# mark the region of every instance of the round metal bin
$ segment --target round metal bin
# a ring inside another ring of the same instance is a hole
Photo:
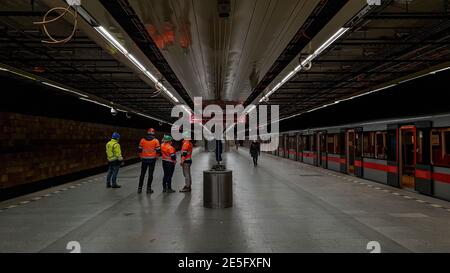
[[[232,170],[217,170],[209,170],[203,172],[203,195],[204,207],[211,208],[225,208],[232,207],[233,200],[232,181]]]

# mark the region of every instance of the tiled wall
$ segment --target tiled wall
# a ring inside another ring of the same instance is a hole
[[[140,139],[145,134],[145,130],[130,128],[123,128],[106,125],[36,116],[0,112],[0,189],[4,189],[59,176],[103,166],[107,164],[105,153],[105,145],[114,131],[118,131],[122,137],[120,142],[125,159],[137,158],[137,147]]]

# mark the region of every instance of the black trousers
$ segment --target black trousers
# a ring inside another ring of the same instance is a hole
[[[173,188],[171,186],[172,178],[175,168],[175,163],[167,161],[163,161],[163,168],[164,172],[163,183],[163,189],[168,190]]]
[[[253,159],[254,166],[255,165],[257,165],[258,159],[258,155],[252,155]]]
[[[149,175],[148,173],[148,176],[147,189],[151,189],[153,178],[154,168],[155,170],[156,159],[143,159],[142,161],[140,178],[139,181],[139,189],[142,189],[143,187],[144,179],[148,168]]]

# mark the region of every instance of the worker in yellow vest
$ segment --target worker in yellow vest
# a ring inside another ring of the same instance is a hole
[[[120,188],[122,187],[116,183],[117,177],[120,167],[124,165],[121,149],[119,142],[120,138],[120,134],[116,132],[112,134],[112,138],[106,145],[106,153],[109,166],[107,176],[107,188]]]

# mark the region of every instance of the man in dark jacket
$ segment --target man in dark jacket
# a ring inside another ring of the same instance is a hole
[[[254,166],[257,166],[258,157],[260,154],[260,144],[255,140],[251,142],[250,149],[250,155],[252,156],[253,160]]]

